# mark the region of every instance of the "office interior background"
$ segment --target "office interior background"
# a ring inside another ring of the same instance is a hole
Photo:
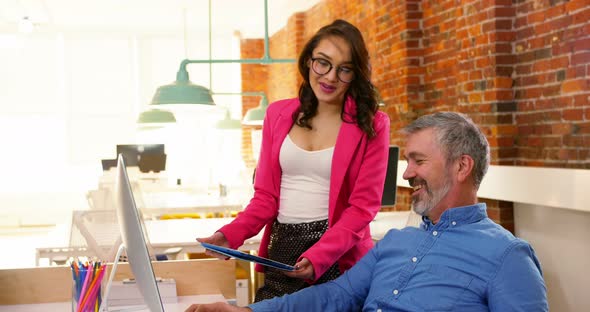
[[[480,190],[481,200],[487,203],[490,217],[534,246],[543,267],[552,311],[578,311],[590,309],[590,300],[584,290],[590,278],[585,272],[590,263],[590,248],[584,238],[590,237],[590,196],[587,191],[590,178],[590,0],[515,1],[486,0],[440,1],[319,0],[299,1],[268,0],[268,22],[265,26],[265,1],[137,1],[0,0],[0,130],[4,147],[0,157],[3,177],[0,181],[0,226],[5,237],[71,222],[71,211],[88,208],[86,193],[94,188],[103,173],[99,160],[115,157],[116,144],[165,143],[168,156],[166,176],[171,187],[180,182],[209,193],[221,184],[244,189],[256,161],[256,133],[261,126],[244,125],[234,130],[218,130],[214,124],[228,116],[241,121],[248,110],[258,107],[262,97],[248,92],[264,93],[270,102],[297,95],[300,78],[295,64],[198,63],[186,65],[192,82],[212,90],[215,108],[157,106],[173,112],[177,122],[154,127],[136,122],[141,113],[156,107],[150,104],[157,87],[173,82],[182,59],[210,60],[263,58],[267,48],[272,59],[296,59],[304,43],[318,28],[340,17],[357,25],[368,42],[374,81],[392,123],[391,144],[404,146],[396,131],[420,115],[443,110],[463,111],[484,129],[492,148],[492,166]],[[382,210],[409,210],[409,191],[406,184],[398,178],[397,204]]]

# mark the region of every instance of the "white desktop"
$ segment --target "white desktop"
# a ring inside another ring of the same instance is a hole
[[[201,304],[217,302],[227,300],[220,294],[210,294],[208,295],[204,295],[182,296],[178,297],[178,302],[174,303],[166,303],[163,305],[165,312],[183,312],[192,304]],[[58,302],[56,303],[24,304],[14,305],[0,305],[0,312],[36,312],[59,311],[70,311],[71,307],[71,302]],[[122,311],[120,312],[133,310],[134,311],[147,312],[151,311],[145,305],[141,306],[125,306],[123,311],[121,306],[113,309],[109,309],[109,312]]]

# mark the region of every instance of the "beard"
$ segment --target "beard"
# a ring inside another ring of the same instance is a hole
[[[436,189],[431,189],[427,182],[425,180],[419,179],[412,181],[412,184],[422,184],[423,188],[426,192],[418,196],[412,196],[412,209],[418,214],[422,216],[427,216],[430,211],[446,196],[449,191],[451,187],[451,183],[450,179],[446,178],[442,186]]]

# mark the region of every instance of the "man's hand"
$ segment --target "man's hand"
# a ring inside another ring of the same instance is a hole
[[[313,280],[314,278],[314,269],[312,263],[306,258],[302,258],[299,262],[295,264],[296,271],[284,272],[285,276],[286,275],[293,278],[308,279]]]
[[[251,312],[251,309],[244,307],[239,307],[233,306],[227,303],[221,302],[209,304],[193,304],[184,311],[187,312],[247,312],[247,311]]]

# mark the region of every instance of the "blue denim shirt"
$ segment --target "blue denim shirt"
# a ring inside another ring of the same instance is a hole
[[[249,305],[252,311],[467,311],[548,311],[546,290],[540,266],[532,248],[527,242],[517,238],[487,217],[485,203],[475,205],[455,208],[445,211],[437,224],[433,224],[425,217],[419,228],[409,227],[399,230],[393,229],[367,254],[351,269],[334,281],[310,287],[293,294]]]

